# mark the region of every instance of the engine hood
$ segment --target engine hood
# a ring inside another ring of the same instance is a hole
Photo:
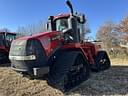
[[[24,38],[24,40],[33,39],[39,38],[43,36],[53,37],[54,35],[61,34],[61,32],[57,31],[49,31],[47,32],[42,32],[35,34],[34,34],[31,36],[26,36],[18,38],[19,40],[23,40]]]

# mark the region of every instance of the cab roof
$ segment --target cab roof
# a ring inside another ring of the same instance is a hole
[[[53,16],[54,18],[55,19],[68,17],[71,15],[69,14],[60,14],[56,16]]]
[[[0,32],[0,34],[5,34],[6,33],[16,35],[16,33],[12,32]]]

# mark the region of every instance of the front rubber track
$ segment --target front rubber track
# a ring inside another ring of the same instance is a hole
[[[81,52],[77,52],[73,51],[71,52],[63,52],[56,60],[56,61],[52,67],[49,73],[48,78],[48,83],[52,86],[59,89],[64,92],[67,91],[68,91],[78,85],[84,81],[88,79],[90,71],[89,65],[84,57]]]

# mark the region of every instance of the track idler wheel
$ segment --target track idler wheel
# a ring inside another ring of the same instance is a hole
[[[109,68],[110,68],[111,64],[110,60],[107,53],[104,51],[99,51],[95,59],[95,63],[96,67],[95,71],[99,72],[100,71],[105,70]]]

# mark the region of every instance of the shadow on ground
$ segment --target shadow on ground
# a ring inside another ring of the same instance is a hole
[[[102,95],[125,95],[127,94],[128,96],[128,66],[112,66],[111,68],[102,72],[96,73],[92,73],[90,79],[86,81],[76,88],[67,93],[64,94],[69,95],[73,95],[77,94],[78,96],[81,95],[99,95],[97,96]]]
[[[4,64],[0,64],[0,67],[10,67],[11,65],[11,63],[8,63]]]

